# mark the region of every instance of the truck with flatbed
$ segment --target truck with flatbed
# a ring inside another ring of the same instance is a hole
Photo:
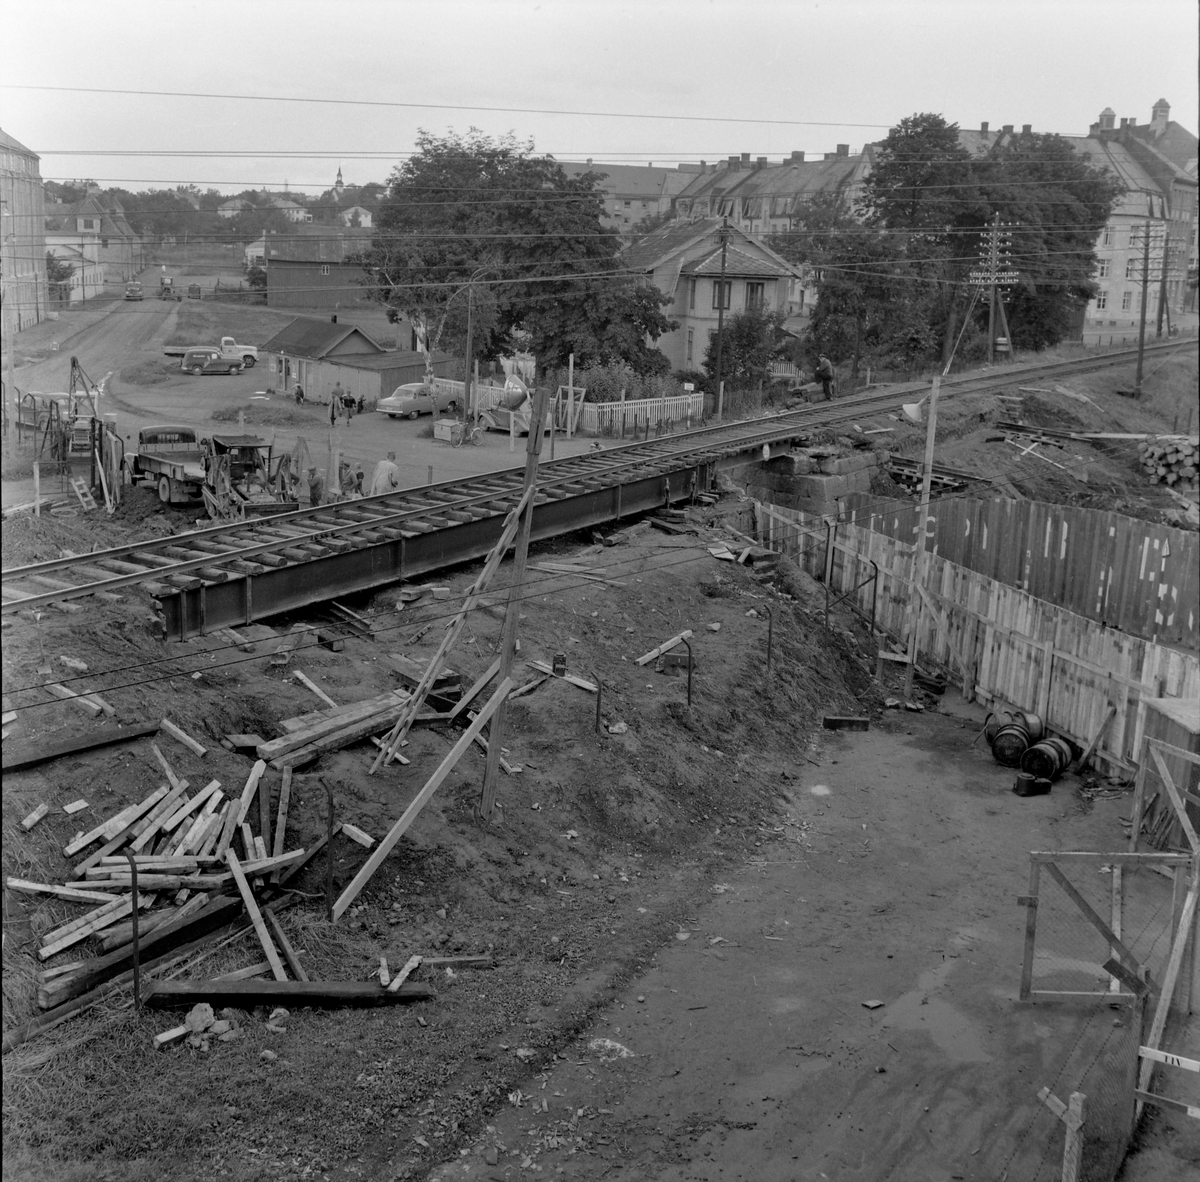
[[[226,359],[236,359],[243,368],[251,368],[256,364],[258,357],[258,347],[237,343],[232,336],[223,336],[219,345],[178,345],[168,346],[163,349],[164,356],[181,358],[191,350],[214,350]]]
[[[290,465],[273,462],[271,446],[255,435],[214,435],[211,439],[199,438],[195,428],[179,425],[158,425],[139,429],[137,450],[125,453],[124,462],[130,484],[155,486],[163,504],[185,504],[202,500],[213,520],[239,520],[294,511],[299,507],[293,491],[295,482],[288,479]]]

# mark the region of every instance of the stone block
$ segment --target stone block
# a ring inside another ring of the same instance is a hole
[[[835,457],[826,457],[821,460],[819,466],[821,472],[830,475],[845,475],[875,468],[878,463],[878,457],[872,451],[859,451],[847,455]]]

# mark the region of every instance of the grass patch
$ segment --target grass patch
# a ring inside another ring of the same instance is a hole
[[[133,362],[119,370],[120,379],[129,385],[136,386],[152,386],[164,384],[170,380],[173,372],[178,372],[179,364],[177,360],[144,358]]]
[[[169,345],[184,345],[217,344],[222,336],[231,335],[240,343],[258,345],[275,335],[296,317],[293,313],[275,311],[259,306],[218,301],[190,301],[183,302],[178,308],[174,331],[165,343]]]
[[[327,414],[309,412],[295,405],[291,406],[284,405],[274,406],[256,403],[249,406],[234,404],[223,406],[213,411],[210,417],[217,422],[238,422],[240,415],[244,414],[244,421],[248,424],[278,426],[303,426],[327,422]]]

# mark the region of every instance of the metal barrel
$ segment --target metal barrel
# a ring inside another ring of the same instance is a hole
[[[1059,777],[1071,763],[1073,756],[1072,748],[1066,740],[1051,736],[1031,746],[1024,753],[1020,761],[1021,770],[1037,777],[1053,781]]]
[[[1029,748],[1029,737],[1024,725],[1013,723],[998,729],[991,743],[992,753],[997,762],[1009,767],[1021,766],[1023,758]]]

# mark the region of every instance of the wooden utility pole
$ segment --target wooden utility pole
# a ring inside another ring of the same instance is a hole
[[[915,673],[918,627],[920,615],[917,586],[924,587],[926,542],[930,518],[931,485],[940,380],[936,375],[932,381],[932,387],[929,399],[927,431],[921,490],[918,533],[913,560],[913,584],[910,594],[908,649],[908,660],[905,683],[905,698],[911,697]]]
[[[720,234],[721,252],[720,278],[717,282],[718,325],[717,334],[717,349],[715,363],[714,385],[721,391],[722,373],[724,311],[726,304],[726,287],[728,224],[727,218],[723,218]]]
[[[1148,210],[1143,231],[1143,249],[1141,289],[1140,318],[1135,386],[1135,396],[1140,398],[1142,384],[1147,308],[1147,295],[1149,272],[1149,260],[1151,217],[1151,211]]]
[[[1167,306],[1167,277],[1169,253],[1169,225],[1164,228],[1164,238],[1156,322],[1156,338],[1161,338],[1163,334],[1163,324],[1164,312]],[[1169,329],[1169,311],[1168,313],[1168,331]]]
[[[528,548],[537,493],[528,498],[517,536],[507,609],[502,633],[500,678],[501,682],[510,677],[514,659]],[[484,779],[479,805],[479,817],[486,822],[494,817],[501,748],[507,713],[507,698],[504,698],[491,719]],[[536,391],[528,440],[524,484],[525,493],[535,488],[542,444],[543,426],[549,393],[543,388]]]
[[[468,313],[465,354],[464,395],[462,413],[462,420],[464,424],[469,421],[469,413],[471,398],[472,360],[473,342],[473,321],[472,317],[473,307],[472,297],[473,293],[472,285],[468,284]]]

